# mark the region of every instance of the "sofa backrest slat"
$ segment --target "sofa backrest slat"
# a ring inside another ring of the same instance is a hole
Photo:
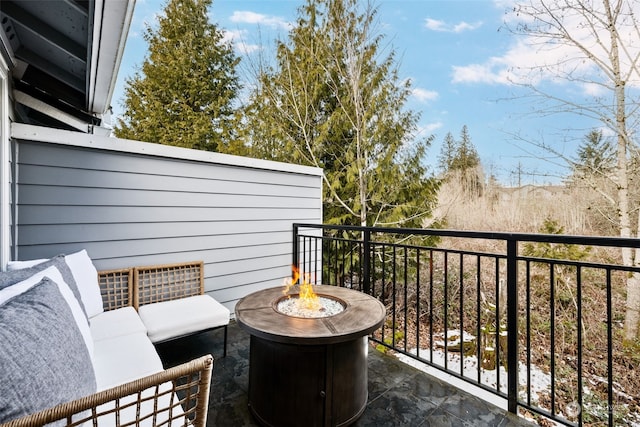
[[[204,264],[202,260],[193,262],[139,267],[134,267],[134,281],[135,285],[134,300],[134,306],[136,310],[142,305],[199,295],[204,294]]]
[[[133,285],[133,268],[126,268],[122,269],[118,269],[98,271],[98,281],[103,302],[103,307],[105,311],[113,310],[123,307],[134,305],[134,297],[135,289]]]

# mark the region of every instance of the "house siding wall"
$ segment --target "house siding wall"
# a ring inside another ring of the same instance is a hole
[[[42,258],[86,248],[98,269],[203,260],[205,264],[205,290],[232,310],[238,299],[253,291],[278,285],[290,274],[293,222],[320,223],[322,218],[321,171],[315,168],[293,167],[274,162],[259,162],[259,167],[251,166],[252,161],[230,156],[219,156],[223,161],[211,161],[211,153],[202,153],[202,160],[198,160],[199,153],[173,147],[156,147],[152,144],[106,138],[95,143],[97,137],[66,132],[75,139],[85,137],[89,145],[105,147],[110,141],[118,141],[121,147],[136,147],[133,151],[89,148],[78,142],[73,145],[56,142],[21,138],[18,142],[17,169],[17,259]],[[172,158],[165,154],[173,152],[185,156]],[[162,151],[162,157],[144,151]],[[22,128],[17,134],[28,135]]]

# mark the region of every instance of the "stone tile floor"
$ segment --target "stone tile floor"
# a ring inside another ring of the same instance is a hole
[[[368,359],[369,398],[367,406],[362,416],[352,425],[356,427],[403,426],[532,426],[533,424],[399,361],[395,357],[370,349]],[[158,350],[166,368],[208,353],[214,355],[214,366],[208,418],[208,426],[228,427],[257,426],[249,410],[247,397],[249,360],[249,335],[232,320],[228,328],[228,357],[222,358],[223,333],[220,329],[158,345]]]

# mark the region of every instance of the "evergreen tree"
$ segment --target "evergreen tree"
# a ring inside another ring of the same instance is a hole
[[[574,170],[576,174],[583,177],[586,175],[592,176],[599,175],[608,175],[614,170],[615,164],[615,152],[611,142],[605,139],[601,130],[593,130],[586,135],[584,140],[577,149],[577,159],[574,164]]]
[[[586,134],[576,151],[576,158],[569,160],[572,170],[567,179],[567,184],[573,187],[582,189],[583,202],[587,204],[588,208],[586,214],[590,224],[596,232],[602,235],[615,235],[618,231],[616,227],[615,210],[617,182],[615,170],[616,164],[615,148],[609,139],[605,138],[602,131],[597,128]],[[635,204],[638,200],[638,193],[635,186],[631,185],[628,197]],[[636,168],[629,167],[629,183],[633,182],[636,175]]]
[[[460,139],[456,141],[450,132],[446,134],[441,150],[439,158],[439,167],[445,179],[450,180],[454,180],[461,187],[465,194],[469,195],[478,196],[482,194],[483,184],[483,176],[479,156],[475,147],[472,142],[468,131],[468,127],[464,125],[461,130]]]
[[[239,89],[236,67],[239,61],[230,44],[223,42],[223,33],[216,25],[209,23],[207,12],[212,0],[169,0],[158,22],[157,30],[148,25],[143,35],[150,48],[141,67],[134,76],[125,80],[124,118],[118,119],[114,132],[118,137],[206,150],[229,152],[236,142],[235,132],[236,120],[234,105]]]
[[[445,136],[438,160],[439,170],[444,174],[453,169],[453,164],[457,149],[457,144],[451,132],[447,132]]]
[[[250,145],[254,155],[281,160],[285,158],[295,162],[324,168],[324,222],[336,224],[421,226],[423,218],[429,214],[435,197],[435,182],[428,175],[423,159],[431,138],[415,142],[418,114],[404,109],[410,90],[410,82],[400,80],[393,50],[386,57],[381,47],[383,36],[375,31],[377,9],[369,3],[364,7],[355,0],[308,0],[298,11],[297,24],[289,35],[289,40],[278,43],[276,67],[262,69],[257,90],[253,93],[249,126],[253,133]]]
[[[460,140],[455,140],[452,134],[449,131],[445,136],[438,160],[440,170],[445,174],[455,171],[460,171],[465,172],[480,166],[480,159],[476,149],[472,142],[468,131],[468,127],[464,125],[461,130],[460,136]]]
[[[468,131],[468,127],[464,125],[461,130],[460,139],[456,145],[456,151],[452,160],[451,169],[458,170],[465,172],[475,168],[480,165],[480,159],[476,149],[472,142]]]

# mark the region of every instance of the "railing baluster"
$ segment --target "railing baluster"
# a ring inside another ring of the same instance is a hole
[[[527,362],[527,405],[531,405],[531,312],[530,302],[531,300],[531,291],[530,268],[531,262],[527,260],[526,263],[526,339],[527,347],[526,352]]]
[[[334,274],[334,283],[336,286],[340,286],[340,273],[341,269],[340,264],[341,255],[343,247],[341,237],[335,238],[335,251]]]
[[[606,272],[607,306],[606,310],[607,312],[607,373],[608,413],[608,425],[612,427],[614,424],[613,389],[613,353],[612,349],[613,343],[612,318],[612,299],[611,276],[611,269],[607,267]]]
[[[416,355],[420,356],[419,355],[420,349],[420,314],[421,304],[420,306],[421,296],[420,291],[421,287],[421,283],[420,278],[421,271],[420,266],[421,266],[420,255],[421,251],[419,247],[416,250]]]
[[[460,335],[459,339],[460,349],[460,375],[464,377],[464,323],[463,314],[464,292],[464,255],[460,253],[459,258],[460,258],[459,265],[459,331]]]
[[[376,289],[375,285],[376,281],[376,266],[375,245],[370,245],[367,249],[367,245],[364,245],[364,251],[369,253],[368,260],[370,261],[365,261],[365,266],[362,268],[366,268],[365,272],[368,271],[371,279],[364,278],[364,286],[363,290],[364,292],[373,296],[376,296]],[[370,290],[370,292],[367,291]]]
[[[306,238],[306,237],[302,239],[302,258],[300,261],[300,265],[295,266],[298,268],[301,275],[301,281],[303,276],[303,275],[306,271],[307,265],[306,267],[307,248],[306,250],[307,245],[307,241],[310,239]]]
[[[380,260],[381,266],[381,294],[380,298],[382,303],[386,305],[385,299],[386,283],[386,278],[387,280],[386,273],[386,244],[380,244],[381,262]],[[385,342],[385,338],[386,324],[382,328],[382,342]]]
[[[314,241],[314,270],[313,268],[314,276],[314,283],[322,283],[322,277],[318,278],[318,257],[319,259],[318,252],[318,241],[317,237]]]
[[[363,242],[363,253],[364,257],[363,274],[363,292],[367,294],[371,294],[371,284],[369,278],[372,271],[370,266],[371,262],[371,233],[368,229],[364,231]]]
[[[583,339],[582,334],[582,269],[579,265],[576,270],[577,304],[577,365],[578,399],[577,403],[579,408],[583,408],[583,395],[582,366]],[[579,409],[578,420],[579,426],[583,426],[583,411]]]
[[[403,312],[404,316],[403,325],[403,335],[404,347],[405,353],[407,350],[407,336],[408,304],[408,248],[404,246],[404,273],[403,277],[404,285],[404,291],[403,295],[404,303],[403,301],[404,308]]]
[[[443,282],[444,290],[444,299],[443,301],[444,311],[444,367],[446,372],[448,369],[448,341],[447,337],[448,333],[448,251],[444,251],[444,278]]]
[[[555,395],[556,393],[555,388],[556,384],[555,369],[555,285],[554,264],[552,261],[549,266],[550,270],[550,343],[550,365],[551,387],[551,411],[552,415],[556,415]]]
[[[519,333],[518,324],[518,292],[517,269],[517,261],[518,241],[510,238],[507,242],[507,303],[507,353],[508,385],[507,389],[508,403],[508,410],[513,413],[517,413],[518,399],[518,337]]]
[[[299,263],[299,249],[298,245],[299,235],[299,226],[296,224],[293,225],[292,254],[292,265],[296,265],[296,267]]]
[[[478,362],[477,365],[477,382],[481,383],[482,362],[481,347],[481,342],[482,338],[481,331],[481,258],[482,257],[478,256],[476,270],[477,268],[476,281],[476,357]]]
[[[397,260],[396,247],[394,244],[392,247],[392,308],[392,346],[395,347],[396,345],[396,320],[397,322],[396,313],[396,303],[397,305],[396,296],[396,288]]]
[[[429,266],[429,361],[433,363],[433,298],[434,276],[434,264],[433,260],[434,252],[431,248],[430,252],[429,259],[430,268]]]
[[[501,372],[500,368],[501,364],[501,356],[500,335],[501,331],[500,314],[501,309],[500,300],[500,262],[499,258],[495,258],[495,289],[494,293],[495,301],[495,312],[494,316],[495,324],[495,346],[494,351],[496,370],[496,385],[497,393],[501,394]]]

